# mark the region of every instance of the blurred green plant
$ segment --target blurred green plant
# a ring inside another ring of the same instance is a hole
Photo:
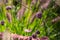
[[[53,3],[48,6],[48,8],[44,9],[39,8],[42,6],[40,6],[41,4],[40,3],[41,3],[40,0],[34,0],[32,1],[32,0],[29,0],[27,1],[27,0],[21,0],[19,1],[19,0],[17,0],[15,1],[15,0],[9,0],[7,4],[4,4],[0,6],[0,21],[2,21],[3,20],[4,21],[4,25],[1,25],[1,23],[0,23],[0,32],[4,32],[4,31],[6,28],[9,28],[10,31],[11,31],[12,33],[15,33],[20,35],[23,35],[23,36],[30,36],[38,30],[40,31],[40,34],[37,36],[42,37],[42,36],[48,36],[50,38],[50,40],[55,40],[55,38],[58,35],[58,32],[60,32],[60,31],[57,30],[55,30],[55,28],[58,29],[59,24],[56,23],[53,23],[51,21],[54,18],[58,16],[58,14],[56,13],[57,7],[55,11],[55,8],[53,7],[54,6],[54,2],[52,1],[51,3]],[[12,8],[8,10],[6,10],[6,6],[11,6]],[[28,29],[28,31],[31,30],[31,32],[25,32],[25,29]],[[6,16],[7,12],[10,14],[8,16]],[[19,16],[17,17],[17,12]],[[41,15],[39,15],[41,11]],[[9,20],[8,19],[7,17],[9,17]],[[11,22],[8,21],[11,20]],[[12,17],[9,16],[11,15]],[[22,18],[20,19],[21,16]],[[23,9],[25,7],[25,9]],[[46,1],[48,1],[46,0]],[[38,1],[36,2],[36,1]],[[31,2],[33,2],[31,3]],[[19,17],[19,19],[18,18]],[[41,17],[39,18],[39,17]],[[13,18],[11,19],[11,18]],[[30,21],[32,21],[30,22]],[[33,3],[33,4],[32,4]],[[12,6],[13,6],[13,7]],[[39,14],[38,14],[39,13]],[[37,15],[38,15],[38,16]]]

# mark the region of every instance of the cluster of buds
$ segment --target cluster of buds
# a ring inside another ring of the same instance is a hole
[[[13,8],[10,6],[6,6],[6,10],[11,10]]]
[[[42,12],[37,12],[36,15],[37,18],[41,19],[42,16]]]
[[[2,25],[4,25],[5,22],[2,20],[0,23]]]

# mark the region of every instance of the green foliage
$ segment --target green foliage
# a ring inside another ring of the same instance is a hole
[[[30,19],[29,18],[31,17],[31,15],[35,13],[35,14],[41,9],[38,8],[38,5],[39,3],[36,4],[37,4],[32,6],[32,9],[29,9],[30,8],[31,0],[28,1],[26,1],[28,5],[27,6],[28,6],[28,8],[26,8],[25,12],[24,12],[24,14],[21,20],[18,20],[16,16],[17,15],[18,10],[20,10],[21,7],[22,7],[22,4],[21,3],[17,3],[17,5],[14,2],[16,1],[13,2],[15,6],[15,8],[12,8],[11,10],[8,11],[12,14],[12,22],[10,23],[10,22],[9,23],[7,17],[6,17],[6,12],[7,11],[5,7],[6,7],[6,5],[4,5],[0,7],[0,22],[1,20],[4,20],[5,23],[4,23],[4,25],[2,25],[0,24],[0,32],[4,32],[5,29],[7,28],[9,28],[9,29],[12,33],[15,33],[20,35],[23,35],[23,36],[30,36],[37,31],[36,30],[39,30],[40,31],[39,37],[42,37],[42,36],[48,36],[51,40],[55,40],[55,37],[57,37],[59,31],[60,32],[60,29],[59,29],[60,26],[59,25],[60,25],[60,22],[59,23],[54,23],[53,25],[51,21],[54,18],[58,16],[58,14],[56,13],[56,11],[54,10],[55,8],[53,8],[53,5],[51,6],[51,3],[50,6],[48,7],[48,9],[43,10],[41,19],[38,18],[36,17],[32,23],[30,23]],[[24,31],[25,29],[31,29],[33,31],[29,33]],[[56,39],[57,40],[57,38]],[[57,9],[56,9],[57,10]]]

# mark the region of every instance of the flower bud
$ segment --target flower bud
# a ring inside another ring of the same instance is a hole
[[[10,6],[6,6],[6,10],[11,10],[13,8]]]
[[[32,40],[32,37],[29,37],[29,40]]]
[[[40,34],[40,31],[36,31],[36,34]]]
[[[42,15],[42,12],[38,12],[36,15],[37,18],[41,19]]]
[[[35,39],[38,37],[36,36],[38,35],[34,34],[31,36]]]
[[[4,21],[1,21],[1,25],[4,25]]]

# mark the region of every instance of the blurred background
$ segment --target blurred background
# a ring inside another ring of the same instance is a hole
[[[8,31],[12,32],[11,33],[20,35],[25,36],[30,36],[35,33],[38,32],[38,34],[39,32],[38,37],[42,37],[46,36],[50,39],[48,40],[60,40],[60,0],[0,0],[0,32],[3,32],[8,29]]]

